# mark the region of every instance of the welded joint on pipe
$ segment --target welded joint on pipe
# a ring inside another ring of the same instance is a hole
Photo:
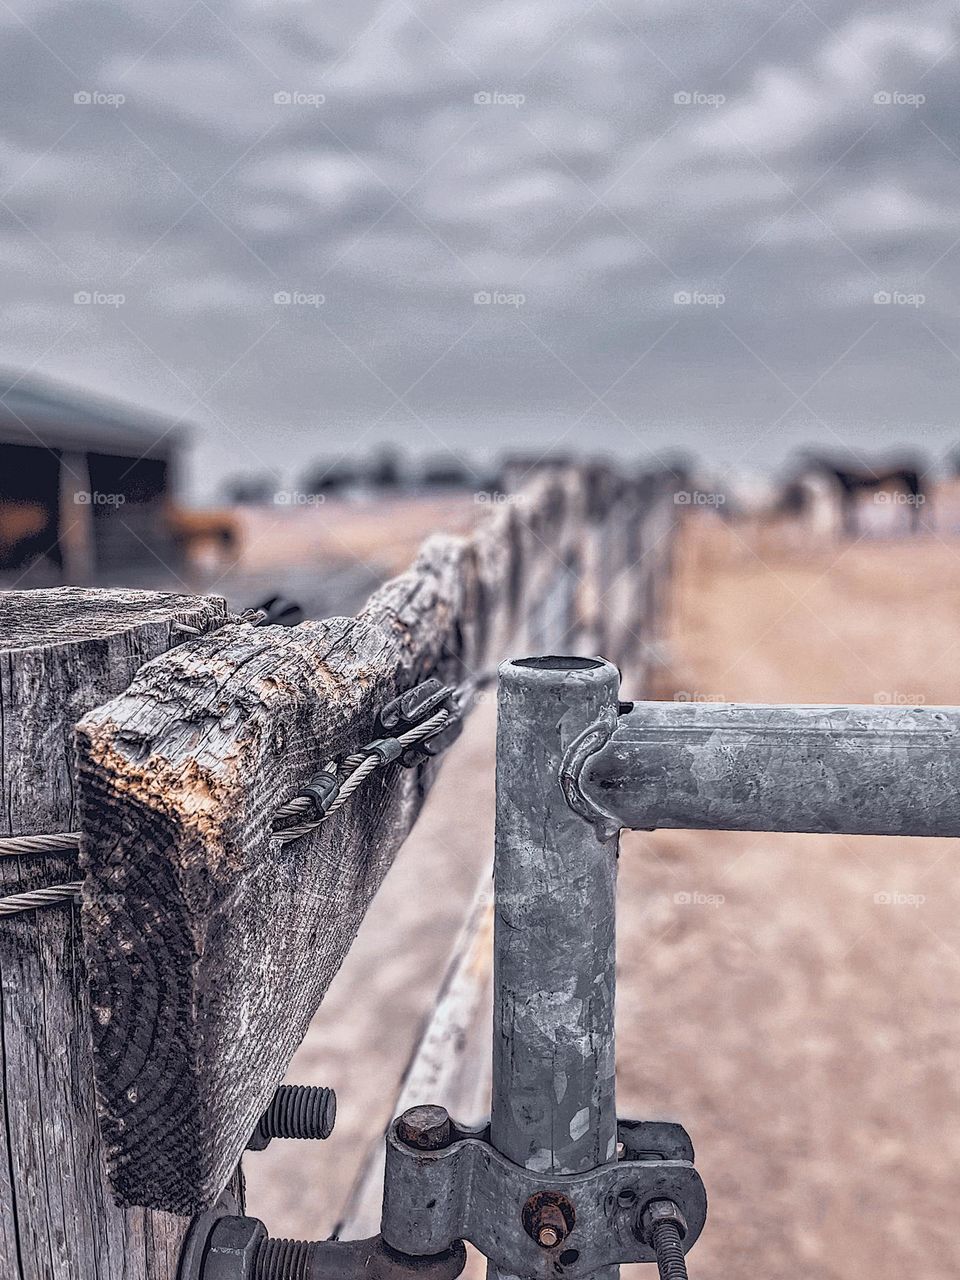
[[[600,719],[583,731],[569,746],[563,756],[559,771],[559,783],[566,802],[572,811],[595,827],[600,840],[606,842],[616,837],[623,826],[620,820],[601,806],[582,789],[581,782],[582,773],[587,761],[608,743],[617,725],[617,707],[612,706],[605,710]]]

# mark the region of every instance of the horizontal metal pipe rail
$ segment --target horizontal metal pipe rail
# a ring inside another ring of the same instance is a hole
[[[666,828],[960,837],[960,708],[924,706],[816,705],[762,705],[706,702],[686,703],[640,701],[629,705],[611,730],[599,730],[570,752],[564,764],[565,789],[573,806],[606,830]]]

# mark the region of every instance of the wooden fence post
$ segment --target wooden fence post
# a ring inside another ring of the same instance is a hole
[[[174,1280],[187,1220],[160,1212],[116,1207],[107,1182],[98,1127],[89,1029],[86,975],[77,906],[67,904],[0,918],[0,1268],[4,1280]],[[0,835],[77,831],[79,824],[73,773],[74,723],[87,711],[125,689],[142,663],[183,642],[180,625],[207,632],[226,621],[225,604],[217,598],[69,589],[0,593]],[[0,857],[0,894],[7,895],[80,879],[75,855]]]

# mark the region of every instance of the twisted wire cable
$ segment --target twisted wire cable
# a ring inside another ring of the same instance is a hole
[[[284,844],[317,830],[328,816],[338,811],[371,774],[390,763],[372,745],[324,766],[324,770],[338,779],[338,790],[333,800],[323,813],[306,821],[274,831],[274,837]],[[465,681],[454,691],[455,709],[442,708],[423,722],[396,736],[395,740],[403,750],[434,737],[464,717],[470,709],[478,691],[495,678],[495,672],[484,672]],[[63,854],[75,853],[79,851],[80,832],[0,837],[0,857]],[[78,900],[83,882],[71,882],[0,898],[0,917],[7,916]],[[317,814],[317,804],[311,795],[296,795],[279,807],[274,816],[275,823]],[[265,615],[262,610],[249,610],[239,618],[257,625]]]
[[[79,848],[80,834],[76,832],[0,837],[0,856],[15,856],[44,855],[59,853],[76,853]]]
[[[9,896],[0,900],[0,917],[7,916],[79,900],[83,882],[75,882],[51,886],[32,891]]]

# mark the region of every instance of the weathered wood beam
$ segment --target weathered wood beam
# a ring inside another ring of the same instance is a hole
[[[83,924],[90,961],[94,1051],[110,1180],[122,1202],[190,1213],[210,1205],[228,1177],[359,927],[367,907],[416,817],[437,766],[379,772],[317,832],[282,846],[271,834],[272,814],[328,759],[353,752],[375,735],[375,716],[386,700],[430,674],[457,681],[507,657],[507,648],[569,647],[571,634],[592,646],[599,616],[582,590],[585,547],[603,533],[604,511],[590,513],[584,472],[552,469],[535,474],[524,493],[496,505],[470,538],[435,537],[426,543],[412,568],[377,591],[356,619],[332,619],[287,630],[230,625],[146,666],[118,698],[84,717],[76,734],[87,884]]]
[[[118,1209],[106,1178],[96,1111],[85,964],[77,908],[68,904],[0,919],[0,1274],[7,1280],[175,1280],[184,1220],[143,1209]],[[86,711],[124,689],[142,663],[183,642],[182,625],[204,631],[221,626],[227,617],[223,600],[141,593],[63,589],[0,594],[0,835],[77,831],[79,819],[73,761],[73,725]],[[75,857],[45,855],[0,858],[0,894],[8,895],[80,878]]]
[[[215,1198],[278,1082],[278,1066],[290,1058],[419,804],[416,774],[394,771],[365,787],[363,803],[347,805],[318,833],[283,846],[270,835],[274,813],[329,756],[347,753],[373,737],[376,712],[398,689],[397,651],[383,631],[355,620],[338,619],[289,629],[231,626],[143,669],[126,692],[82,721],[77,734],[87,885],[84,930],[89,954],[94,1043],[108,1161],[115,1190],[125,1203],[146,1203],[189,1214]]]

